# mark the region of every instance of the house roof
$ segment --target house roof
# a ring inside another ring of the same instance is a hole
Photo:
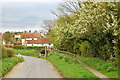
[[[51,41],[50,41],[46,38],[41,35],[42,34],[36,33],[22,33],[22,39],[31,38],[37,38],[37,40],[26,40],[27,42],[27,44],[51,44]]]
[[[51,44],[51,40],[50,42],[47,38],[38,38],[38,40],[26,40],[28,44]]]
[[[37,38],[42,37],[40,34],[36,33],[22,33],[22,39],[29,38]]]

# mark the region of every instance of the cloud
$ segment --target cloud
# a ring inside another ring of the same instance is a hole
[[[3,3],[2,6],[2,15],[0,15],[1,18],[2,16],[2,22],[0,22],[1,26],[0,24],[0,27],[2,26],[3,32],[6,31],[10,30],[11,31],[19,31],[27,29],[27,30],[30,29],[39,29],[34,26],[38,25],[41,25],[43,21],[47,19],[48,20],[54,19],[54,15],[51,12],[51,10],[54,10],[57,6],[60,3],[56,2],[50,2],[52,3],[44,2],[33,2],[35,3],[27,2],[12,2],[10,3]],[[42,26],[38,26],[40,27]],[[1,33],[1,29],[0,31]]]
[[[63,0],[1,0],[1,2],[63,2]]]

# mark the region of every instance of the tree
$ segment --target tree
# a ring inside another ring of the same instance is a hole
[[[49,33],[51,31],[52,27],[52,26],[54,23],[54,21],[52,20],[44,20],[43,22],[43,26],[41,27],[45,28]]]
[[[7,43],[5,44],[13,43],[13,36],[11,32],[10,34],[9,30],[7,33],[6,31],[3,35],[3,40]]]
[[[59,10],[62,14],[57,14],[58,18],[53,26],[53,27],[50,33],[48,34],[53,38],[50,38],[58,49],[66,50],[77,54],[79,49],[79,53],[83,52],[87,53],[83,48],[87,48],[86,47],[90,50],[87,51],[91,50],[90,55],[91,53],[92,57],[97,57],[101,58],[105,60],[111,59],[112,60],[118,59],[118,57],[117,56],[120,50],[118,46],[119,46],[119,40],[120,28],[118,25],[119,20],[118,17],[117,12],[118,14],[118,3],[116,2],[81,2],[77,1],[79,2],[73,2],[75,5],[80,6],[75,9],[74,10],[70,8],[68,10],[74,11],[72,12],[67,13],[67,10],[65,10],[60,7]],[[65,8],[73,6],[74,5],[69,3],[71,3],[72,2],[68,2],[70,5],[63,5]],[[91,46],[89,48],[86,46]],[[80,4],[75,4],[78,3]],[[85,53],[81,53],[83,54]],[[87,43],[84,43],[85,42]],[[90,45],[87,45],[88,44]]]

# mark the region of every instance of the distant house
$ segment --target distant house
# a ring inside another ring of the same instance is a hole
[[[42,35],[38,33],[28,33],[24,32],[23,34],[22,32],[22,45],[27,46],[45,46],[52,47],[54,45],[50,42],[52,41],[50,41]]]
[[[14,34],[15,42],[20,42],[21,36],[21,34]]]
[[[21,34],[16,34],[15,33],[14,38],[21,38]]]

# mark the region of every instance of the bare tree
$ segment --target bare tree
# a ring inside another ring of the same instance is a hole
[[[69,18],[69,16],[67,15],[72,14],[78,12],[76,11],[80,9],[81,5],[81,4],[80,0],[75,0],[77,1],[67,1],[63,4],[59,4],[61,5],[57,8],[57,12],[61,13],[63,13],[60,15],[63,15]],[[60,18],[63,18],[59,15],[61,14],[56,13],[56,12],[52,11],[53,14]]]
[[[54,23],[54,21],[52,20],[44,20],[43,22],[43,26],[42,27],[46,29],[46,31],[47,29],[49,33],[50,32],[52,28],[52,26]]]

